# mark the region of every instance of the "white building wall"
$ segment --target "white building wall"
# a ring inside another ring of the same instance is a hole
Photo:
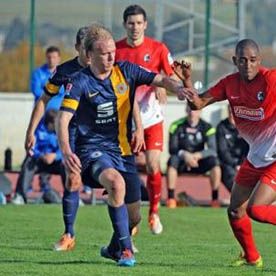
[[[0,168],[3,168],[4,160],[4,150],[9,147],[13,150],[13,166],[19,167],[25,156],[24,145],[25,133],[30,117],[33,106],[33,96],[29,93],[0,93],[0,112],[1,116],[0,121]],[[165,136],[165,146],[161,164],[164,171],[168,157],[167,147],[168,145],[168,129],[170,124],[177,119],[185,115],[185,103],[179,101],[173,97],[169,97],[168,104],[164,106],[165,124],[165,128],[164,132]],[[221,103],[218,103],[208,107],[202,111],[202,118],[216,125],[220,120],[226,116],[225,102]]]
[[[4,152],[6,148],[10,147],[13,152],[13,165],[20,165],[25,155],[24,146],[25,131],[29,120],[33,105],[33,98],[32,94],[28,93],[0,93],[0,115],[1,113],[0,122],[0,166],[2,169],[4,162]]]

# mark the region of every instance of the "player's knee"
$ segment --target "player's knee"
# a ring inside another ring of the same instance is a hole
[[[159,172],[160,170],[160,168],[159,163],[150,163],[148,164],[147,165],[147,173],[150,174],[155,174]]]
[[[176,169],[179,167],[180,160],[179,156],[175,155],[172,155],[169,159],[167,165],[168,167]]]
[[[141,216],[139,212],[138,214],[133,215],[135,216],[130,217],[129,226],[131,229],[138,225],[139,224],[141,220]]]
[[[120,177],[114,177],[111,181],[110,179],[110,184],[112,192],[116,194],[120,194],[125,193],[125,185],[123,181],[122,181]]]
[[[78,174],[76,174],[71,172],[67,174],[66,181],[66,185],[65,185],[67,190],[71,192],[73,192],[78,191],[81,187],[82,183],[81,176]]]
[[[125,185],[124,181],[122,181],[121,177],[118,177],[116,176],[109,180],[110,184],[110,191],[109,196],[111,197],[114,204],[114,206],[118,206],[122,204],[124,202],[125,192]]]
[[[215,167],[219,168],[220,169],[219,163],[219,159],[215,156],[210,156],[208,159],[209,166],[214,168]]]
[[[228,216],[231,219],[238,219],[243,217],[246,213],[246,211],[242,208],[232,208],[230,205],[227,210]]]
[[[213,172],[215,176],[219,176],[220,178],[221,174],[221,169],[219,165],[214,165],[216,166],[212,167],[211,171]]]

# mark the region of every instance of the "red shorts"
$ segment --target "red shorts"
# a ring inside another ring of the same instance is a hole
[[[276,191],[276,162],[275,162],[268,166],[259,168],[256,168],[246,159],[242,164],[238,172],[235,180],[238,185],[243,186],[250,187],[254,187],[260,180],[260,182],[270,186],[272,189]]]
[[[161,123],[158,123],[145,129],[144,130],[144,136],[145,140],[146,150],[152,150],[157,149],[161,151],[163,150],[163,122],[159,122]]]

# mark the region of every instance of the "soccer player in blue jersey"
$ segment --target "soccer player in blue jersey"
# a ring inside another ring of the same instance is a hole
[[[78,56],[58,66],[55,73],[53,74],[44,87],[44,92],[37,101],[33,110],[32,114],[26,134],[25,143],[25,148],[28,154],[32,155],[32,150],[35,144],[35,138],[34,133],[44,113],[48,103],[54,96],[58,95],[61,87],[65,88],[70,80],[72,75],[87,66],[89,62],[84,49],[84,40],[88,27],[83,27],[78,30],[76,37],[75,49],[78,53]],[[54,246],[54,250],[61,251],[65,251],[73,249],[75,245],[74,228],[73,228],[79,203],[79,189],[82,183],[79,172],[67,172],[66,185],[63,197],[63,216],[65,227],[64,233],[59,241]],[[76,135],[76,128],[74,125],[74,120],[72,120],[70,124],[70,144],[72,149],[74,150],[75,139]]]
[[[73,59],[66,62],[57,67],[55,74],[49,79],[44,88],[44,92],[37,102],[34,108],[26,135],[25,145],[26,151],[32,154],[31,151],[35,144],[34,130],[36,130],[37,126],[43,115],[48,102],[56,96],[59,92],[59,88],[62,86],[66,88],[72,77],[75,73],[86,67],[89,62],[89,58],[87,58],[84,46],[84,40],[88,27],[82,27],[77,31],[75,48],[79,55]],[[65,228],[64,232],[58,242],[55,243],[54,248],[55,251],[65,251],[72,250],[75,246],[75,236],[74,225],[79,204],[79,192],[82,182],[80,176],[80,171],[76,170],[72,171],[67,171],[67,179],[63,197],[63,217]],[[75,120],[74,119],[70,121],[69,132],[70,146],[73,152],[74,151],[76,135],[77,136],[75,124]],[[137,141],[134,146],[134,151],[137,151],[142,144],[141,138],[143,138],[143,133],[139,134],[142,130],[142,126],[136,130],[133,135],[133,141]],[[134,113],[135,122],[138,126],[140,117],[138,104],[133,112]],[[132,221],[137,221],[135,217]]]
[[[134,266],[135,260],[132,250],[129,227],[129,220],[139,222],[140,216],[140,183],[132,151],[132,140],[131,125],[133,113],[135,90],[139,85],[154,85],[165,88],[175,93],[181,98],[183,93],[183,87],[177,82],[167,77],[146,70],[134,64],[127,62],[121,62],[115,63],[115,42],[110,32],[103,26],[93,24],[89,28],[85,41],[85,50],[91,62],[90,66],[80,71],[68,85],[66,93],[57,122],[57,131],[60,145],[67,169],[71,171],[81,171],[83,181],[92,185],[97,182],[108,191],[108,209],[114,232],[109,246],[101,249],[101,256],[118,261],[119,266]],[[75,147],[75,154],[70,147],[68,126],[73,116],[76,117],[78,134]],[[119,252],[114,252],[114,244],[119,244]],[[126,202],[129,208],[127,211]]]

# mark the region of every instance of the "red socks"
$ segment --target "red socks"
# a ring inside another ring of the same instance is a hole
[[[253,262],[257,260],[260,256],[255,245],[254,239],[252,231],[252,227],[251,222],[248,216],[246,214],[245,216],[239,219],[233,219],[229,218],[230,224],[232,228],[234,234],[244,251],[246,260],[249,262]]]
[[[254,205],[247,208],[247,212],[250,217],[255,220],[264,223],[269,223],[275,225],[276,225],[276,206],[272,205],[264,205],[254,206]]]
[[[158,213],[158,209],[161,196],[161,178],[162,180],[161,172],[158,172],[155,174],[148,175],[147,180],[147,187],[149,198],[150,208],[149,213]]]

